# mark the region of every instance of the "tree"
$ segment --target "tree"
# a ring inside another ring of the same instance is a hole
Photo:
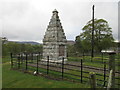
[[[34,49],[33,52],[38,52],[42,53],[43,49],[43,45],[34,45],[33,48]]]
[[[97,52],[101,52],[102,49],[107,49],[111,47],[112,45],[113,40],[114,40],[111,29],[109,26],[107,21],[103,19],[94,19],[94,51]],[[86,50],[90,50],[91,48],[92,34],[92,20],[90,20],[82,29],[83,32],[79,35],[79,37],[81,41],[81,45],[84,47],[82,47],[86,52]]]
[[[80,53],[81,51],[82,53],[84,49],[83,48],[82,42],[80,37],[78,36],[76,36],[76,38],[74,46],[76,50],[76,51]]]
[[[6,56],[11,54],[9,53],[17,54],[23,52],[31,53],[35,53],[42,52],[42,49],[43,45],[37,45],[25,44],[21,44],[13,42],[8,42],[10,41],[6,42],[8,43],[2,44],[2,56]]]
[[[74,45],[67,45],[67,56],[70,57],[77,56],[76,53],[76,51]]]
[[[90,45],[89,39],[88,41],[81,38],[79,34],[77,37],[76,35],[75,45],[74,46],[76,51],[80,53],[78,54],[82,54],[87,53],[91,50]]]
[[[12,53],[11,52],[15,54],[16,52],[16,54],[20,52],[20,45],[17,43],[13,42],[9,42],[6,44],[6,48],[8,48],[8,53]]]

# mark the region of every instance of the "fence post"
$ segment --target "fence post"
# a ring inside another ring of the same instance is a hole
[[[21,64],[23,64],[23,56],[21,52]]]
[[[47,75],[49,72],[49,56],[47,56]]]
[[[33,62],[33,53],[31,53],[31,62]]]
[[[83,59],[84,61],[84,56],[85,56],[83,51]]]
[[[41,58],[40,59],[41,55],[40,57],[41,53],[39,51],[39,62]]]
[[[106,80],[106,62],[104,62],[104,85],[103,85],[105,88]]]
[[[109,76],[108,83],[107,90],[110,90],[110,88],[114,88],[112,86],[112,80],[113,76],[112,78],[113,70],[110,70],[110,75]]]
[[[82,84],[82,76],[83,68],[83,64],[82,63],[83,63],[81,58],[81,82]]]
[[[63,80],[64,68],[64,56],[62,59],[62,78]]]
[[[113,70],[112,77],[112,86],[110,87],[115,88],[115,54],[117,53],[113,52],[109,52],[109,71],[112,70]]]
[[[103,52],[102,55],[102,63],[104,63],[103,58]]]
[[[26,54],[26,71],[28,69],[27,66],[27,58],[28,60],[27,56],[27,52]]]
[[[37,56],[37,75],[38,73],[38,54]]]
[[[90,84],[91,88],[95,89],[96,87],[96,80],[95,73],[93,72],[88,73],[90,74]]]
[[[17,57],[18,61],[18,69],[20,69],[20,54],[18,54],[18,59]]]
[[[11,68],[13,68],[13,57],[12,53],[10,53],[11,59]]]
[[[91,62],[93,62],[93,57],[91,57]]]

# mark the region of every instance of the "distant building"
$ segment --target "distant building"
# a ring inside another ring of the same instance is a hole
[[[120,54],[120,41],[115,41],[113,42],[117,45],[114,45],[117,47],[115,47],[117,52],[119,52]]]
[[[75,41],[71,40],[67,40],[67,45],[74,45],[75,43]]]
[[[102,50],[101,52],[103,52],[112,51],[113,53],[113,51],[117,53],[120,53],[120,41],[114,41],[113,44],[113,46],[106,50]]]
[[[5,37],[0,37],[0,41],[2,41],[2,44],[6,44],[8,41],[9,40]]]

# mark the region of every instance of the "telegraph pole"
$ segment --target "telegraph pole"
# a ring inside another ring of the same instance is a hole
[[[92,20],[92,38],[91,43],[92,41],[91,45],[92,44],[91,57],[91,63],[94,56],[94,8],[95,6],[93,4],[92,11],[93,9]]]

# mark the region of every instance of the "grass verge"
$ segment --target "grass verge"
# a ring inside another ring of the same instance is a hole
[[[2,59],[6,62],[3,63],[2,74],[2,88],[87,88],[86,85],[79,83],[75,83],[66,81],[62,81],[52,80],[42,77],[38,76],[36,76],[29,74],[18,71],[12,70],[10,70],[10,62],[7,58],[7,60],[4,60],[4,58]]]

